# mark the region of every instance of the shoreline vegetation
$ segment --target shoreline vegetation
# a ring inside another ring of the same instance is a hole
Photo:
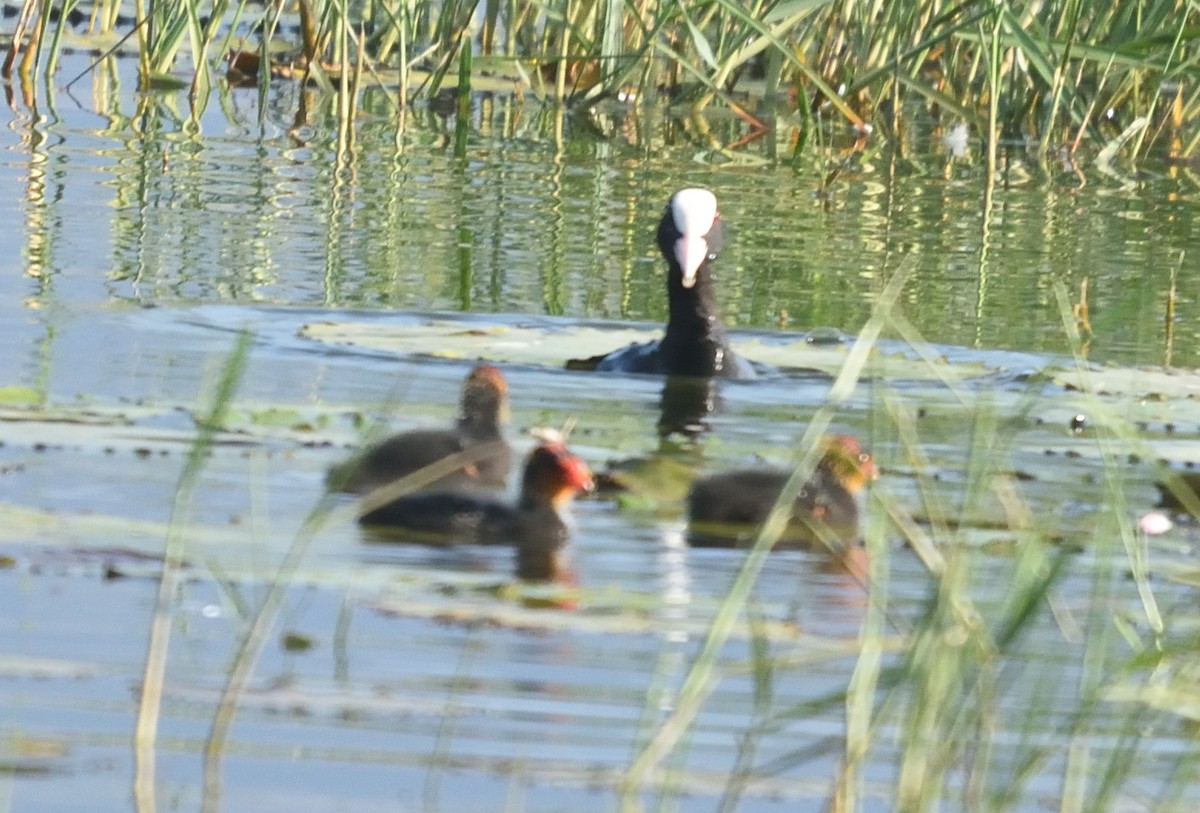
[[[331,95],[339,121],[353,120],[362,88],[383,88],[398,114],[414,103],[456,102],[461,107],[477,92],[509,93],[576,110],[614,102],[635,108],[666,103],[676,112],[702,122],[705,113],[724,111],[745,120],[748,141],[785,127],[793,160],[826,139],[828,129],[878,141],[898,137],[918,111],[981,136],[990,168],[999,144],[1031,142],[1041,158],[1069,159],[1087,141],[1110,163],[1119,150],[1133,162],[1157,147],[1170,158],[1187,159],[1195,154],[1200,133],[1193,125],[1200,103],[1194,42],[1200,34],[1200,10],[1177,0],[1125,3],[975,1],[915,3],[712,0],[708,2],[577,0],[535,3],[372,0],[351,4],[312,0],[261,6],[244,2],[127,3],[99,0],[88,8],[69,4],[66,13],[42,0],[4,6],[12,22],[4,43],[3,76],[20,81],[28,97],[33,76],[54,77],[63,48],[137,54],[141,88],[186,89],[194,126],[215,88],[257,85],[264,96],[272,79],[292,79]],[[306,123],[311,112],[301,100],[296,124]]]

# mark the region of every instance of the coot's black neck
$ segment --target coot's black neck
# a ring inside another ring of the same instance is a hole
[[[698,269],[694,285],[690,288],[683,285],[681,269],[672,261],[668,283],[670,311],[665,334],[661,346],[664,367],[675,374],[706,377],[737,375],[737,364],[729,349],[726,335],[711,286],[710,271],[710,260],[706,259]]]

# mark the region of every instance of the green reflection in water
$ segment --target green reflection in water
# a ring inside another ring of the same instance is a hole
[[[287,117],[301,88],[281,83],[259,129],[254,91],[234,91],[208,112],[200,135],[183,135],[174,97],[165,95],[142,116],[137,138],[121,126],[92,131],[72,117],[44,122],[42,136],[19,147],[60,168],[55,184],[33,200],[12,197],[0,205],[22,228],[6,237],[10,249],[27,253],[51,237],[56,247],[43,272],[62,283],[28,292],[40,307],[65,299],[162,305],[263,302],[321,306],[550,314],[587,318],[660,321],[666,316],[663,265],[654,245],[654,225],[669,194],[685,184],[715,189],[730,233],[717,270],[725,320],[738,327],[859,330],[882,284],[881,271],[914,254],[914,274],[901,303],[902,313],[932,342],[1062,353],[1067,349],[1050,289],[1057,281],[1086,303],[1091,358],[1126,363],[1200,365],[1193,329],[1197,287],[1180,270],[1194,241],[1194,176],[1185,168],[1164,166],[1133,183],[1074,166],[1038,162],[1036,154],[1011,145],[1002,155],[986,230],[984,226],[984,172],[976,139],[957,157],[941,141],[949,130],[934,122],[856,153],[833,134],[822,156],[795,171],[768,161],[769,140],[747,140],[744,121],[714,117],[703,134],[653,106],[565,112],[506,95],[477,97],[460,159],[455,157],[456,115],[435,105],[414,109],[399,137],[393,107],[381,92],[365,91],[354,149],[339,173],[330,114],[316,95],[312,124],[297,128]],[[111,122],[134,104],[111,79],[100,108]],[[1169,355],[1165,327],[1169,300],[1177,322]],[[82,282],[99,266],[108,280],[101,291]],[[793,132],[782,118],[779,137]]]

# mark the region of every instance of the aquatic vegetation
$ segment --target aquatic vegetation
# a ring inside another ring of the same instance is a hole
[[[1143,443],[1132,426],[1104,403],[1106,396],[1086,382],[1082,387],[1089,414],[1099,419],[1091,442],[1102,461],[1098,477],[1104,493],[1095,511],[1067,543],[1053,518],[1035,514],[1005,463],[1015,450],[1011,429],[1025,418],[975,399],[962,440],[968,445],[964,480],[951,499],[936,482],[914,410],[884,392],[874,431],[895,439],[898,455],[888,468],[906,467],[914,474],[916,491],[903,496],[882,482],[872,490],[873,512],[866,536],[870,572],[857,577],[867,598],[856,665],[844,689],[791,707],[771,703],[773,688],[793,666],[794,650],[766,634],[753,641],[753,658],[745,664],[764,698],[755,725],[744,733],[737,767],[726,785],[719,810],[737,809],[749,787],[764,775],[773,776],[841,750],[826,802],[834,810],[855,810],[882,793],[896,810],[934,810],[948,802],[964,808],[1022,809],[1051,789],[1066,809],[1119,809],[1134,782],[1166,806],[1193,793],[1195,746],[1185,747],[1149,779],[1139,770],[1161,737],[1195,714],[1195,692],[1185,687],[1196,666],[1188,650],[1194,612],[1165,618],[1150,579],[1146,539],[1135,529],[1128,500],[1130,457],[1122,453]],[[713,621],[707,637],[661,723],[650,730],[622,779],[622,810],[637,811],[650,789],[673,799],[687,784],[668,770],[717,685],[733,671],[723,652],[734,621],[753,616],[749,588],[765,569],[765,554],[784,527],[775,516],[767,522]],[[790,752],[759,758],[758,743],[820,714],[845,713],[845,738],[819,743],[799,741]],[[922,563],[928,576],[923,611],[903,619],[892,609],[896,594],[912,588],[896,582],[892,569],[901,553],[892,540],[899,537]],[[797,481],[805,481],[819,449],[810,431],[801,441]],[[1074,334],[1065,292],[1058,291],[1066,326]],[[828,409],[821,409],[810,424],[819,436]],[[983,529],[977,517],[996,512],[998,523]],[[889,778],[881,783],[879,761],[892,763]],[[796,491],[785,489],[776,508],[784,509]],[[1086,380],[1089,366],[1079,358],[1076,372]],[[1066,662],[1053,653],[1057,646],[1071,650]],[[887,297],[875,318],[886,321]],[[997,560],[998,539],[1009,553]],[[1029,392],[1028,409],[1040,398]],[[870,322],[863,335],[872,342]]]
[[[384,88],[398,111],[414,100],[433,100],[444,91],[461,100],[480,90],[533,96],[582,109],[617,99],[638,109],[665,101],[693,117],[698,138],[716,139],[701,112],[717,106],[745,120],[745,136],[721,147],[734,150],[774,129],[784,133],[792,155],[799,158],[847,128],[861,138],[898,138],[918,113],[933,112],[949,139],[964,125],[982,137],[991,156],[1001,141],[1033,139],[1041,156],[1071,155],[1085,140],[1136,156],[1156,145],[1172,155],[1192,156],[1200,136],[1190,125],[1200,110],[1194,61],[1189,58],[1200,12],[1179,0],[1097,5],[1074,0],[1047,2],[884,3],[711,0],[700,4],[663,0],[552,0],[525,4],[370,0],[352,7],[327,0],[302,0],[293,11],[277,4],[214,3],[136,4],[133,19],[119,18],[116,2],[99,4],[91,17],[51,13],[35,0],[26,0],[11,37],[4,74],[28,76],[38,62],[52,75],[64,46],[110,50],[114,28],[121,22],[135,34],[143,89],[174,80],[187,86],[195,123],[226,63],[229,83],[257,85],[263,94],[272,75],[308,82],[324,90],[344,128],[352,122],[359,92],[366,87]]]

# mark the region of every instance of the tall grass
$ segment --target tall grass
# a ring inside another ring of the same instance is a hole
[[[509,77],[509,87],[577,107],[616,97],[647,105],[665,100],[697,113],[715,105],[730,109],[762,126],[772,126],[777,99],[794,109],[801,145],[814,116],[885,136],[899,132],[917,109],[970,124],[992,144],[1002,139],[1035,139],[1042,155],[1073,152],[1084,139],[1106,142],[1136,120],[1147,122],[1129,148],[1135,156],[1159,144],[1178,156],[1194,153],[1200,133],[1190,126],[1200,112],[1200,82],[1192,47],[1200,29],[1200,10],[1181,0],[1096,4],[1073,0],[1011,2],[982,0],[893,3],[876,0],[710,0],[698,3],[660,0],[544,0],[540,2],[392,0],[302,0],[293,12],[221,1],[146,4],[138,0],[135,20],[143,86],[149,87],[172,75],[189,87],[193,108],[202,112],[221,64],[232,50],[259,52],[264,83],[271,70],[334,90],[326,75],[363,69],[401,104],[438,94],[466,51],[476,55],[475,72]],[[26,0],[13,34],[4,74],[32,71],[32,53],[49,52],[41,64],[52,73],[62,39],[45,34],[51,7],[37,0]],[[103,30],[113,16],[97,12],[89,30]],[[186,49],[191,65],[179,60]]]
[[[620,789],[623,809],[637,809],[639,795],[650,772],[656,768],[690,728],[712,688],[716,661],[749,597],[751,589],[766,562],[766,557],[786,526],[793,501],[815,469],[820,450],[819,440],[831,423],[837,407],[853,393],[867,358],[901,292],[912,265],[907,263],[892,278],[881,295],[872,317],[864,327],[848,356],[838,377],[831,386],[827,404],[811,420],[800,445],[806,451],[789,481],[784,487],[716,616],[703,646],[674,705],[674,711],[636,757],[623,779]]]
[[[135,807],[141,813],[152,813],[155,808],[157,738],[172,622],[186,549],[186,533],[191,505],[201,474],[217,433],[222,426],[246,365],[251,341],[251,334],[243,332],[239,337],[217,380],[211,403],[199,425],[196,438],[190,449],[176,492],[169,535],[166,541],[156,603],[151,624],[134,738],[135,761]]]
[[[1140,448],[1138,434],[1122,416],[1111,413],[1093,388],[1083,391],[1088,411],[1097,420],[1095,444],[1103,462],[1101,508],[1087,523],[1085,555],[1061,543],[1050,519],[1033,515],[1008,470],[1016,423],[1029,418],[1023,413],[1002,415],[976,393],[958,392],[969,421],[962,433],[969,450],[963,490],[948,501],[933,480],[912,405],[887,394],[882,386],[876,433],[892,438],[899,454],[892,464],[916,472],[919,502],[890,493],[886,477],[874,487],[866,540],[872,560],[857,665],[845,688],[792,707],[756,708],[755,728],[774,733],[841,709],[846,721],[839,769],[830,777],[826,811],[849,811],[875,807],[881,794],[889,811],[1022,810],[1049,806],[1069,812],[1128,809],[1185,810],[1194,791],[1196,746],[1186,744],[1168,758],[1160,754],[1160,735],[1175,741],[1192,712],[1168,710],[1196,692],[1183,689],[1193,674],[1194,634],[1187,619],[1173,631],[1158,604],[1146,559],[1145,544],[1130,520],[1127,492],[1128,450]],[[629,764],[621,790],[623,811],[641,811],[648,787],[669,781],[661,769],[686,740],[724,668],[719,653],[730,625],[748,611],[745,601],[775,532],[771,518],[746,558],[680,691],[665,704],[671,710]],[[748,776],[777,776],[829,749],[799,737],[794,751],[755,760],[753,736],[747,735],[720,809],[736,810]],[[891,614],[892,568],[898,538],[923,562],[928,575],[923,607],[903,618]],[[769,686],[787,661],[762,640],[752,655],[755,685]],[[859,341],[869,344],[882,326],[912,336],[892,307],[896,293],[884,296]],[[980,549],[978,516],[998,516],[998,531],[1012,548],[1008,558]],[[1061,286],[1056,290],[1065,329],[1078,349],[1077,362],[1086,379],[1087,368],[1069,299]],[[1027,396],[1029,410],[1043,397],[1035,385]],[[1168,766],[1147,780],[1144,764]],[[819,410],[812,423],[819,433],[828,415]],[[812,461],[805,459],[796,471],[802,481]],[[854,378],[853,360],[843,372]]]

